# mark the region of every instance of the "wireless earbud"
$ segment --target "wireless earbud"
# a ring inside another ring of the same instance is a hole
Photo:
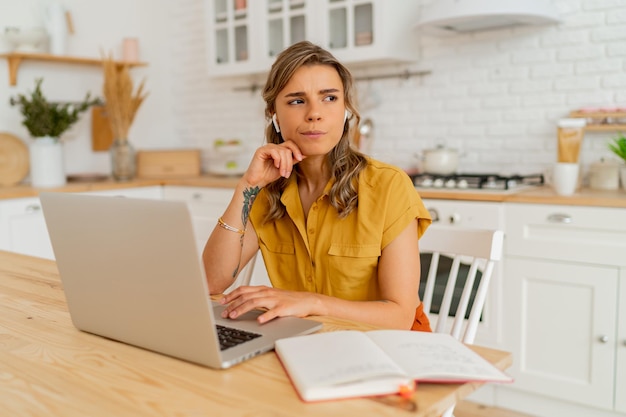
[[[276,132],[279,133],[280,133],[280,130],[279,126],[277,122],[277,117],[275,112],[272,117],[272,122],[274,126]]]
[[[351,112],[347,109],[346,108],[344,115],[344,123],[346,122],[351,115]]]

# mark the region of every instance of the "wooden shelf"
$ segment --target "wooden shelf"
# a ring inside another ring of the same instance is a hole
[[[609,118],[626,120],[626,112],[590,112],[572,111],[569,116],[573,118],[596,119],[605,119]],[[622,131],[626,132],[626,124],[622,123],[589,123],[585,126],[585,130],[590,131],[600,131],[605,132],[618,131]]]
[[[22,62],[27,60],[38,61],[63,63],[83,65],[102,65],[102,59],[71,56],[64,56],[41,53],[25,53],[11,52],[13,53],[0,54],[0,58],[4,58],[7,59],[9,70],[9,85],[14,86],[17,84],[17,73]],[[126,66],[131,67],[144,66],[148,63],[140,62],[131,62],[117,61],[116,63],[119,67]]]

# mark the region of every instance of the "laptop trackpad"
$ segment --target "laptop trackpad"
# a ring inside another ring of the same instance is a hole
[[[245,330],[249,330],[258,329],[260,325],[257,320],[258,316],[259,316],[264,312],[259,310],[253,310],[244,314],[235,319],[222,318],[221,314],[224,310],[227,307],[218,303],[219,302],[212,301],[213,307],[213,312],[216,322],[231,327],[241,328]]]

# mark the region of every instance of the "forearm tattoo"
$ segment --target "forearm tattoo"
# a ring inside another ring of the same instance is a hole
[[[248,188],[243,191],[244,201],[242,211],[242,215],[241,219],[245,229],[247,223],[252,205],[254,201],[260,190],[261,189],[257,186]]]
[[[254,186],[256,187],[246,188],[243,192],[244,200],[241,217],[242,223],[245,231],[246,226],[249,216],[252,205],[254,201],[260,190],[259,186]],[[233,278],[237,276],[241,264],[239,263],[236,268],[233,272]],[[241,235],[240,241],[243,248],[244,235]]]

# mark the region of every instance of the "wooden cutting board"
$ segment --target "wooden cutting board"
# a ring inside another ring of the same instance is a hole
[[[108,117],[104,106],[92,106],[91,112],[92,118],[92,151],[108,151],[113,141],[113,135]]]
[[[28,147],[17,137],[11,134],[0,132],[0,186],[12,186],[18,184],[25,178],[29,171],[29,154]]]

